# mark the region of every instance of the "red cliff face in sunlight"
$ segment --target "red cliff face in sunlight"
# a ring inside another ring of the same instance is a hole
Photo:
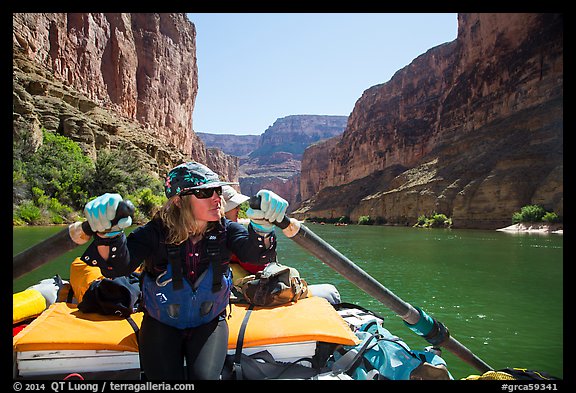
[[[193,130],[192,114],[198,89],[198,76],[196,58],[195,27],[183,13],[13,13],[14,82],[17,99],[15,129],[29,129],[37,137],[39,126],[62,133],[78,142],[87,154],[94,158],[98,149],[122,146],[153,171],[161,174],[175,164],[191,159],[217,164],[212,168],[229,179],[237,179],[238,161],[221,153],[216,160]],[[57,100],[64,100],[65,106]]]
[[[163,139],[184,151],[196,153],[193,145],[197,138],[193,137],[192,126],[192,115],[198,84],[194,27],[185,14],[103,13],[56,13],[34,14],[14,14],[14,39],[26,52],[30,58],[51,70],[56,78],[81,92],[99,105],[113,110],[152,129]]]

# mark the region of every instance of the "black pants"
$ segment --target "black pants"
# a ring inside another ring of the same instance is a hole
[[[164,324],[145,314],[141,326],[139,337],[139,348],[141,366],[147,380],[214,380],[219,379],[224,363],[227,352],[229,330],[226,318],[221,316],[206,324],[199,327],[181,330]],[[184,359],[186,359],[186,370],[184,366]]]

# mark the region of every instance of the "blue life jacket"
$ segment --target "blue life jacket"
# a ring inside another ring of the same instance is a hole
[[[142,284],[143,304],[148,314],[159,321],[171,326],[181,329],[196,327],[209,322],[224,312],[226,307],[229,303],[230,292],[232,287],[232,273],[228,265],[222,265],[217,237],[213,235],[207,238],[207,251],[211,261],[206,270],[192,284],[186,279],[182,278],[181,262],[178,247],[168,247],[169,263],[166,271],[155,278],[145,272]]]

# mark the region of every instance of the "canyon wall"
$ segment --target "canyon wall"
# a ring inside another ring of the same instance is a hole
[[[239,157],[239,179],[241,192],[247,195],[253,195],[262,189],[268,189],[280,195],[289,202],[289,212],[298,207],[302,199],[300,187],[300,174],[302,154],[307,147],[318,142],[341,134],[345,129],[347,122],[347,116],[320,115],[291,115],[278,119],[259,136],[247,135],[240,136],[198,133],[207,146],[220,148],[226,153]]]
[[[364,215],[393,224],[412,225],[420,215],[436,212],[452,217],[455,227],[494,228],[509,225],[512,214],[526,204],[538,204],[563,216],[563,16],[559,14],[458,14],[458,39],[430,49],[394,75],[389,81],[369,88],[361,95],[348,119],[336,119],[342,128],[331,135],[325,132],[339,128],[313,115],[288,116],[270,127],[248,158],[231,157],[217,149],[209,149],[193,130],[192,113],[198,86],[194,25],[182,14],[72,13],[14,13],[13,18],[13,137],[25,138],[32,152],[41,142],[41,128],[70,137],[93,159],[101,149],[121,149],[159,176],[183,160],[194,159],[207,164],[226,179],[238,181],[247,178],[242,191],[249,194],[261,188],[269,188],[290,200],[293,215],[299,218],[349,216],[353,221]],[[299,133],[297,127],[309,129],[311,133]]]
[[[302,160],[301,189],[313,193],[294,214],[300,218],[309,216],[326,217],[349,216],[353,221],[364,214],[394,224],[412,225],[420,215],[436,212],[452,217],[455,227],[494,228],[510,224],[512,214],[525,204],[538,203],[562,216],[563,205],[563,16],[556,14],[458,14],[458,39],[431,49],[400,70],[388,82],[368,88],[357,102],[350,116],[346,130],[338,140],[325,144],[326,150],[321,155],[316,148],[307,149]]]
[[[18,137],[26,130],[37,139],[39,127],[68,136],[80,144],[84,151],[94,159],[99,149],[124,147],[147,167],[161,176],[175,164],[192,159],[205,163],[209,160],[206,146],[193,131],[192,115],[198,87],[198,78],[196,57],[195,28],[184,13],[13,13],[13,58],[15,98],[19,103],[15,109],[14,136]],[[230,162],[212,161],[220,166],[212,168],[227,178],[237,177],[237,168],[232,172],[220,172],[230,167]]]

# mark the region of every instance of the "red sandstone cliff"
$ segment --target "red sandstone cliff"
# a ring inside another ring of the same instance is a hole
[[[123,145],[132,150],[132,145],[146,166],[162,175],[168,167],[185,160],[193,159],[206,163],[209,158],[204,144],[193,131],[192,115],[198,87],[196,56],[195,29],[184,13],[14,13],[13,20],[14,69],[19,72],[14,81],[18,88],[18,100],[30,107],[23,112],[14,111],[18,116],[15,129],[36,129],[41,126],[51,131],[63,133],[80,143],[85,152],[94,158],[98,149]],[[225,161],[210,159],[217,164],[213,169],[227,178],[237,177],[237,167],[230,172],[230,165],[236,162],[225,157]],[[54,105],[54,100],[63,98],[69,102]],[[31,61],[35,66],[26,66],[24,57]],[[152,163],[146,162],[146,155]]]
[[[327,159],[323,162],[315,149],[304,152],[300,188],[313,191],[319,189],[295,214],[300,217],[312,216],[329,217],[345,215],[355,220],[361,215],[382,218],[388,222],[410,224],[420,215],[441,212],[453,217],[455,226],[492,228],[508,225],[513,212],[530,203],[537,203],[563,215],[563,105],[563,16],[555,14],[459,14],[458,37],[455,41],[433,48],[396,73],[389,82],[369,88],[357,102],[341,139],[328,148]],[[322,166],[326,167],[326,176],[321,179],[317,176]]]

